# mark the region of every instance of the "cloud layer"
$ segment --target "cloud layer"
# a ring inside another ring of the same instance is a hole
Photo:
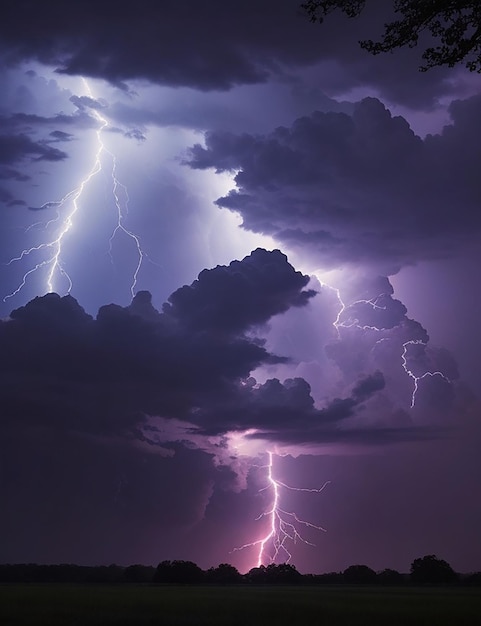
[[[309,444],[338,441],[376,442],[413,439],[426,434],[413,432],[414,424],[405,412],[410,403],[414,379],[428,371],[441,369],[445,377],[428,383],[435,386],[448,415],[455,396],[449,381],[458,376],[450,355],[428,349],[428,334],[418,323],[407,318],[405,307],[386,292],[375,299],[356,302],[342,311],[337,320],[337,335],[332,337],[332,325],[319,345],[341,376],[337,395],[331,394],[324,406],[316,406],[309,383],[301,377],[289,378],[282,383],[276,376],[260,384],[250,375],[257,370],[287,367],[293,358],[267,348],[263,334],[270,334],[266,323],[282,314],[293,307],[306,308],[319,291],[307,287],[310,278],[294,270],[281,252],[258,249],[243,260],[201,272],[197,281],[174,292],[160,313],[153,308],[149,292],[139,292],[127,308],[112,304],[102,307],[94,320],[72,297],[49,294],[13,311],[7,321],[0,323],[0,335],[4,351],[2,388],[4,429],[44,428],[101,438],[111,437],[162,445],[170,436],[160,433],[150,418],[161,417],[168,432],[168,420],[184,420],[186,434],[213,436],[250,431],[251,436],[277,443]],[[379,397],[380,408],[371,402],[368,423],[362,419],[365,402]],[[177,440],[175,425],[171,441]],[[425,417],[423,423],[437,423]]]
[[[147,560],[157,544],[168,558],[206,558],[198,546],[184,542],[194,527],[209,535],[209,519],[233,528],[232,515],[248,529],[252,514],[250,497],[258,488],[249,455],[256,455],[267,448],[299,454],[324,449],[350,451],[380,449],[387,444],[435,441],[467,405],[453,383],[438,377],[421,382],[414,411],[408,410],[414,383],[402,366],[403,345],[410,341],[404,360],[416,377],[429,368],[440,369],[454,381],[458,374],[450,355],[429,348],[427,333],[419,324],[407,318],[405,307],[393,297],[387,279],[372,281],[371,290],[384,289],[383,295],[346,306],[337,319],[337,330],[332,324],[332,313],[341,309],[333,291],[295,270],[281,252],[258,249],[243,260],[202,272],[196,281],[173,292],[160,313],[153,306],[149,292],[139,292],[129,306],[105,305],[93,319],[72,297],[47,294],[13,311],[0,325],[2,355],[0,393],[2,398],[1,457],[7,479],[0,483],[0,495],[10,506],[0,525],[6,547],[0,552],[2,560],[20,560],[93,562],[114,560]],[[326,353],[339,381],[322,404],[315,400],[308,380],[299,376],[283,380],[273,375],[258,383],[252,376],[264,369],[295,368],[299,361],[272,348],[288,314],[307,314],[315,302],[318,308],[311,311],[317,321],[319,345],[313,350]],[[184,538],[167,546],[174,529]],[[31,516],[36,518],[36,534],[31,533]],[[237,540],[227,534],[224,540],[235,546]],[[225,544],[215,541],[216,551],[225,550]],[[132,541],[132,529],[143,529]],[[234,442],[243,442],[244,453]]]
[[[419,73],[420,58],[417,52],[401,51],[391,59],[383,55],[374,57],[359,50],[358,40],[380,35],[386,11],[385,3],[373,2],[359,19],[349,20],[342,16],[332,16],[327,27],[310,24],[296,0],[265,0],[234,5],[218,0],[210,1],[207,9],[194,0],[182,3],[139,0],[135,9],[107,0],[74,3],[68,7],[59,0],[54,0],[41,7],[35,3],[19,0],[5,4],[0,32],[3,52],[9,62],[33,59],[55,66],[65,73],[104,78],[121,87],[129,79],[145,79],[155,83],[178,87],[185,86],[200,90],[225,90],[237,85],[265,82],[274,75],[293,77],[297,70],[320,64],[316,71],[322,76],[326,89],[339,93],[364,85],[375,86],[393,100],[424,106],[448,87],[444,81],[451,71],[435,70],[424,76]]]
[[[186,162],[194,169],[214,168],[218,172],[235,172],[236,189],[216,201],[218,205],[240,213],[246,229],[270,235],[295,250],[304,250],[326,268],[348,263],[378,266],[382,273],[393,273],[403,266],[425,259],[440,258],[457,251],[479,234],[481,226],[478,209],[480,193],[475,154],[480,140],[478,117],[479,98],[456,102],[451,105],[452,125],[445,127],[442,134],[419,139],[402,117],[393,117],[378,99],[368,98],[354,105],[353,114],[317,112],[299,119],[289,128],[281,127],[267,135],[236,135],[224,132],[207,133],[205,146],[194,145]]]

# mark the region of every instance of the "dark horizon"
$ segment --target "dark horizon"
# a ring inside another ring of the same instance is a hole
[[[160,561],[157,566],[141,564],[120,565],[116,564],[102,565],[78,565],[71,563],[53,564],[24,563],[0,564],[0,583],[13,582],[121,582],[191,583],[238,583],[242,582],[261,583],[278,583],[315,582],[329,584],[347,583],[398,585],[408,583],[415,584],[436,583],[445,584],[464,583],[481,585],[481,570],[473,572],[455,572],[447,562],[433,555],[416,558],[411,565],[409,572],[399,572],[391,568],[376,571],[364,564],[352,564],[342,571],[300,573],[293,563],[272,563],[255,567],[245,572],[239,572],[231,563],[222,563],[204,570],[192,561],[176,560]]]

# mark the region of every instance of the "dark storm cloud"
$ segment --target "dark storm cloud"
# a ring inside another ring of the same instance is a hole
[[[325,430],[330,441],[339,423],[352,418],[387,385],[384,376],[374,362],[366,361],[361,365],[352,358],[346,375],[349,387],[343,397],[334,398],[322,409],[316,409],[309,384],[301,378],[289,379],[282,383],[275,378],[259,384],[248,375],[259,366],[285,363],[287,359],[267,351],[263,340],[250,332],[291,307],[304,307],[316,292],[305,289],[309,278],[295,271],[279,251],[268,252],[258,249],[243,260],[202,272],[194,283],[173,293],[160,313],[155,309],[147,292],[140,292],[129,307],[124,308],[113,304],[101,307],[95,320],[70,296],[45,295],[12,312],[9,321],[0,322],[0,337],[4,358],[1,365],[2,423],[10,429],[40,427],[97,437],[119,437],[125,440],[156,443],[155,426],[148,428],[149,416],[181,419],[195,426],[197,433],[211,436],[253,428],[270,432],[304,432],[304,442],[320,441]],[[342,365],[344,346],[353,354],[360,342],[351,335],[350,340],[341,339],[332,347],[330,356]],[[422,368],[423,350],[409,356],[416,365]],[[387,302],[382,310],[387,320],[392,318]],[[396,343],[404,339],[397,330]],[[336,436],[342,441],[343,431]]]
[[[26,132],[30,132],[38,128],[57,126],[74,126],[81,129],[96,128],[99,123],[93,117],[81,110],[71,115],[63,113],[59,113],[52,116],[44,116],[28,113],[15,113],[9,116],[0,116],[0,129],[7,130],[21,130]],[[54,131],[58,133],[63,131]]]
[[[77,129],[95,128],[99,124],[87,113],[79,109],[75,114],[69,115],[62,113],[51,116],[41,116],[36,114],[18,113],[0,116],[0,179],[21,182],[30,181],[30,176],[10,166],[26,160],[57,162],[67,159],[69,154],[51,145],[55,143],[66,143],[74,140],[76,135],[58,129],[58,127],[73,127]],[[20,205],[27,204],[22,200],[12,200],[13,196],[11,189],[2,188],[0,202],[7,203],[10,207],[14,203]],[[35,211],[38,207],[32,207]]]
[[[245,228],[270,235],[292,247],[314,253],[325,266],[332,267],[344,262],[380,264],[382,272],[391,273],[401,266],[423,259],[444,257],[462,246],[472,237],[478,237],[481,226],[479,205],[481,190],[477,166],[477,151],[481,138],[480,97],[451,105],[452,124],[444,128],[442,134],[419,139],[402,117],[393,117],[379,100],[368,98],[356,104],[352,114],[315,112],[311,116],[298,119],[290,128],[280,127],[268,135],[235,134],[218,132],[206,133],[206,148],[198,144],[191,149],[188,163],[192,168],[235,172],[236,189],[217,201],[218,205],[241,213]]]
[[[13,180],[21,182],[26,182],[24,181],[30,180],[30,176],[27,175],[15,169],[7,167],[0,167],[0,180]]]
[[[211,0],[207,6],[195,0],[180,3],[168,1],[140,0],[134,7],[109,0],[64,3],[59,0],[52,0],[42,5],[24,0],[4,2],[0,32],[3,52],[9,62],[33,59],[58,67],[65,73],[105,78],[127,90],[126,79],[144,79],[169,86],[186,86],[202,90],[225,90],[235,85],[265,82],[271,75],[294,76],[302,69],[318,64],[316,71],[332,92],[345,92],[354,87],[369,85],[376,87],[393,99],[424,106],[450,87],[442,81],[450,73],[446,70],[434,70],[425,75],[418,72],[419,56],[411,50],[402,50],[391,58],[385,55],[373,56],[359,51],[358,40],[377,36],[382,30],[386,7],[382,2],[372,3],[359,20],[348,20],[342,16],[334,16],[324,29],[312,24],[300,13],[298,0],[265,0],[240,3]]]
[[[8,514],[1,516],[0,560],[73,560],[78,562],[138,558],[128,554],[151,553],[152,545],[143,546],[141,536],[151,537],[172,526],[182,529],[202,520],[216,484],[223,489],[235,487],[234,461],[221,439],[227,430],[255,425],[285,432],[326,418],[333,426],[353,414],[361,404],[384,385],[379,373],[354,385],[351,397],[321,412],[314,409],[309,387],[302,379],[288,380],[284,385],[274,379],[256,387],[248,376],[258,365],[285,361],[266,350],[262,341],[249,336],[250,331],[288,308],[304,306],[315,293],[305,289],[308,279],[291,267],[282,253],[257,250],[242,261],[201,273],[196,282],[173,293],[162,313],[154,309],[148,292],[139,292],[127,308],[111,304],[100,308],[96,319],[86,313],[73,297],[49,294],[11,312],[10,318],[0,322],[0,376],[1,418],[0,457],[7,479],[0,481],[0,497],[9,503]],[[134,528],[143,528],[141,535],[128,539]],[[29,532],[31,517],[36,519],[36,533]],[[183,557],[177,546],[172,558]],[[216,411],[225,403],[226,414]],[[225,462],[212,463],[213,455]],[[160,427],[155,416],[164,416]]]
[[[22,182],[28,181],[30,177],[11,166],[26,160],[55,162],[64,160],[68,156],[65,152],[53,147],[45,140],[36,141],[23,133],[17,134],[5,133],[0,135],[0,180]],[[4,187],[0,187],[0,202],[9,206],[20,205],[25,205],[23,201],[15,198],[10,190]]]
[[[307,278],[294,270],[282,253],[257,250],[242,261],[202,272],[196,282],[173,293],[162,312],[155,310],[148,292],[139,292],[127,308],[111,304],[100,308],[96,319],[86,313],[73,297],[49,294],[13,311],[9,319],[0,322],[0,399],[0,456],[4,480],[0,481],[0,500],[10,503],[0,520],[0,561],[78,562],[88,563],[158,559],[157,546],[161,546],[163,558],[193,558],[184,538],[205,516],[214,496],[225,503],[228,489],[239,490],[238,475],[247,471],[226,445],[225,433],[255,429],[248,437],[260,439],[264,449],[276,444],[301,450],[306,446],[338,445],[352,448],[433,439],[443,433],[431,425],[416,425],[401,411],[397,411],[397,422],[386,421],[386,406],[381,404],[379,423],[363,423],[391,384],[394,369],[400,375],[399,342],[423,332],[402,317],[385,280],[376,279],[368,289],[385,293],[381,309],[371,309],[385,329],[381,335],[357,327],[345,328],[337,341],[349,348],[354,365],[345,378],[353,380],[346,391],[317,409],[308,383],[301,378],[256,383],[249,375],[255,367],[280,364],[287,359],[273,354],[257,336],[265,323],[292,306],[304,311],[319,296],[307,288]],[[387,351],[385,360],[369,361],[369,346]],[[427,356],[419,346],[408,359],[411,366]],[[364,344],[367,360],[359,364],[354,349]],[[171,538],[181,534],[182,543]]]
[[[282,253],[257,250],[243,261],[202,273],[192,286],[175,292],[161,315],[154,309],[147,294],[139,294],[129,308],[112,305],[102,307],[94,321],[70,295],[63,298],[53,294],[38,298],[11,313],[10,321],[0,323],[0,332],[4,355],[2,371],[3,422],[15,426],[24,422],[105,435],[132,435],[147,415],[163,415],[169,417],[184,417],[190,414],[192,407],[227,389],[264,362],[280,362],[281,358],[268,353],[259,340],[249,339],[244,332],[292,306],[304,304],[314,293],[303,291],[308,279],[292,268]],[[231,322],[220,323],[229,312],[226,295],[233,294],[238,288],[243,298],[236,299]],[[186,289],[191,290],[191,296],[186,298]]]
[[[342,429],[320,429],[311,431],[309,444],[331,444],[346,445],[350,447],[383,446],[405,442],[426,441],[432,441],[443,435],[440,430],[427,427],[405,427],[401,428],[384,428]],[[303,446],[307,445],[304,429],[293,429],[289,431],[281,430],[247,435],[251,439],[265,439],[271,441],[276,441],[288,445],[296,445]]]
[[[339,427],[340,423],[352,417],[369,398],[384,388],[385,382],[382,373],[378,371],[356,382],[348,398],[334,398],[324,409],[316,409],[309,384],[303,378],[287,379],[283,384],[277,379],[270,379],[258,386],[252,378],[225,398],[220,395],[207,408],[196,411],[195,418],[205,432],[211,435],[229,431],[256,430],[251,436],[273,442],[292,443],[308,445],[314,443],[349,440],[351,433]],[[358,441],[362,441],[362,433],[358,433]],[[403,440],[401,435],[398,440]]]
[[[57,130],[51,132],[48,134],[52,137],[52,141],[59,142],[66,142],[71,141],[75,138],[74,137],[71,133],[67,133],[63,131]]]
[[[300,80],[285,81],[281,80],[259,85],[244,85],[227,92],[200,93],[188,88],[178,88],[174,90],[159,87],[152,96],[141,103],[139,99],[127,103],[113,102],[109,108],[109,118],[128,126],[179,126],[186,128],[209,130],[228,129],[235,132],[260,132],[287,123],[300,116],[313,110],[338,111],[351,112],[353,105],[349,102],[340,102],[328,97],[317,87],[306,85]],[[274,109],[266,103],[277,101]]]
[[[45,141],[35,141],[26,135],[22,134],[14,135],[5,134],[0,136],[0,164],[12,164],[27,158],[31,158],[37,161],[60,161],[67,158],[67,154],[60,150],[51,146],[47,145]]]
[[[195,417],[204,433],[213,436],[226,430],[237,431],[247,430],[246,438],[266,441],[266,445],[279,445],[313,449],[323,445],[336,444],[346,449],[388,445],[419,441],[427,441],[445,437],[447,432],[437,423],[414,424],[410,416],[404,410],[397,410],[391,415],[384,414],[381,421],[367,423],[362,421],[363,412],[373,413],[377,410],[371,402],[368,412],[366,403],[385,389],[386,383],[384,376],[379,370],[358,380],[347,397],[334,399],[322,409],[315,408],[309,386],[304,379],[288,379],[282,384],[278,379],[271,379],[259,386],[252,380],[223,401],[222,397],[216,397],[217,404],[197,411]],[[447,400],[447,388],[444,382],[441,404]],[[451,406],[454,393],[451,388],[448,394]],[[433,407],[428,401],[423,408],[432,411]],[[443,427],[448,427],[449,421]]]
[[[3,429],[0,444],[2,471],[0,494],[3,502],[9,502],[0,520],[1,535],[0,556],[1,562],[75,562],[84,564],[117,562],[130,563],[140,561],[153,562],[163,554],[171,558],[188,557],[177,543],[161,546],[155,541],[173,528],[184,533],[203,518],[215,482],[220,474],[207,454],[173,444],[169,454],[156,447],[157,454],[152,454],[142,445],[133,446],[120,439],[114,441],[82,435],[78,433],[39,427],[28,430]]]
[[[242,261],[234,261],[227,267],[219,267],[201,272],[198,279],[190,286],[184,286],[172,294],[167,305],[164,305],[164,311],[190,329],[232,333],[241,332],[251,325],[263,323],[275,314],[281,313],[293,306],[304,306],[316,293],[312,290],[304,290],[309,281],[309,277],[293,270],[286,257],[278,251],[271,254],[262,249],[258,249]]]

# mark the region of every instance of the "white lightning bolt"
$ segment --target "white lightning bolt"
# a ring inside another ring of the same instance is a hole
[[[290,543],[296,544],[299,540],[308,545],[314,545],[302,536],[298,529],[301,526],[325,532],[324,528],[320,526],[299,518],[296,513],[287,511],[280,506],[280,493],[282,488],[300,492],[321,493],[330,482],[326,481],[321,488],[313,489],[288,486],[274,477],[273,452],[268,452],[267,476],[268,484],[261,491],[269,489],[273,492],[273,498],[271,507],[260,515],[257,520],[267,517],[269,521],[269,531],[265,536],[255,541],[247,543],[234,549],[234,551],[242,550],[251,547],[258,547],[257,567],[263,565],[266,560],[273,563],[278,559],[282,559],[284,563],[289,563],[292,557],[289,547]]]
[[[438,371],[430,372],[432,371],[427,371],[420,376],[416,376],[407,366],[407,356],[408,346],[413,345],[421,345],[426,346],[427,344],[421,340],[411,340],[403,343],[403,352],[401,356],[402,362],[402,366],[407,375],[414,380],[414,386],[411,399],[411,408],[415,407],[416,396],[418,389],[418,385],[419,381],[427,377],[434,377],[438,376],[442,378],[447,382],[451,382],[442,372]]]
[[[56,277],[61,276],[67,281],[66,293],[70,293],[73,285],[71,278],[63,266],[62,257],[66,237],[74,225],[74,219],[80,210],[80,199],[85,189],[93,178],[103,169],[102,159],[105,154],[111,159],[110,175],[112,180],[112,191],[117,213],[116,225],[109,239],[109,252],[112,259],[112,245],[117,233],[123,233],[134,243],[137,255],[136,267],[133,272],[130,290],[132,298],[135,294],[138,277],[143,261],[146,256],[142,249],[138,235],[125,227],[124,222],[125,217],[128,213],[128,205],[129,199],[127,188],[117,179],[117,159],[106,147],[102,138],[103,133],[109,125],[108,121],[97,109],[91,108],[91,114],[98,123],[98,127],[96,131],[96,148],[91,169],[77,187],[70,191],[60,200],[45,202],[42,208],[58,207],[56,217],[44,224],[45,230],[57,222],[60,224],[55,237],[51,240],[23,250],[18,256],[11,259],[7,265],[21,261],[25,258],[36,253],[48,252],[48,256],[37,263],[25,273],[17,288],[3,298],[4,302],[18,294],[22,290],[30,276],[43,268],[48,268],[46,280],[46,292],[53,292]],[[86,93],[89,98],[93,97],[89,84],[86,80],[82,78]],[[41,224],[37,223],[30,226],[27,230]]]
[[[96,109],[92,109],[92,113],[94,117],[99,123],[99,128],[97,132],[98,141],[101,146],[101,150],[110,156],[112,161],[111,178],[112,176],[113,187],[112,191],[114,196],[117,213],[117,222],[109,240],[109,253],[113,262],[112,251],[113,242],[118,232],[122,233],[128,237],[134,244],[137,252],[137,263],[132,276],[132,282],[130,288],[132,298],[135,294],[135,289],[144,258],[146,256],[142,249],[138,235],[124,226],[124,220],[128,213],[129,196],[126,186],[121,183],[117,177],[117,158],[105,146],[102,141],[101,136],[102,131],[108,126],[108,122]],[[92,92],[86,80],[82,77],[88,96],[92,98]]]
[[[358,318],[350,318],[342,322],[342,318],[345,312],[350,308],[358,304],[365,304],[370,306],[374,310],[386,310],[387,307],[378,304],[379,300],[387,294],[382,293],[371,299],[359,299],[347,305],[342,298],[339,289],[328,284],[323,281],[316,275],[322,287],[324,287],[334,292],[339,303],[340,308],[333,324],[337,334],[338,338],[340,338],[340,328],[349,328],[356,327],[365,330],[372,330],[379,331],[383,329],[368,325],[360,326]]]
[[[340,338],[341,328],[350,328],[355,327],[364,330],[371,330],[376,332],[380,332],[386,329],[373,326],[360,324],[358,318],[351,318],[347,321],[342,321],[343,314],[350,308],[358,304],[366,304],[370,306],[374,309],[386,310],[387,306],[379,306],[378,301],[387,294],[383,293],[371,299],[361,299],[346,305],[341,296],[340,290],[324,282],[316,275],[321,285],[329,289],[335,293],[340,306],[337,316],[333,323],[338,339]],[[441,371],[427,371],[420,376],[416,376],[408,367],[407,362],[408,345],[420,345],[427,346],[427,344],[421,340],[410,340],[403,343],[403,351],[401,355],[401,362],[404,372],[414,381],[414,386],[411,398],[411,409],[415,406],[416,397],[419,386],[419,382],[425,378],[438,376],[443,378],[447,382],[451,382]]]

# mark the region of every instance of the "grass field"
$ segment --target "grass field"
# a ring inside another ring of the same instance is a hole
[[[71,626],[150,625],[183,626],[197,625],[206,626],[269,626],[306,626],[310,625],[329,626],[465,626],[481,624],[481,592],[479,588],[422,588],[334,587],[325,586],[307,587],[253,587],[249,586],[221,587],[140,586],[130,585],[50,585],[0,585],[0,626]]]

